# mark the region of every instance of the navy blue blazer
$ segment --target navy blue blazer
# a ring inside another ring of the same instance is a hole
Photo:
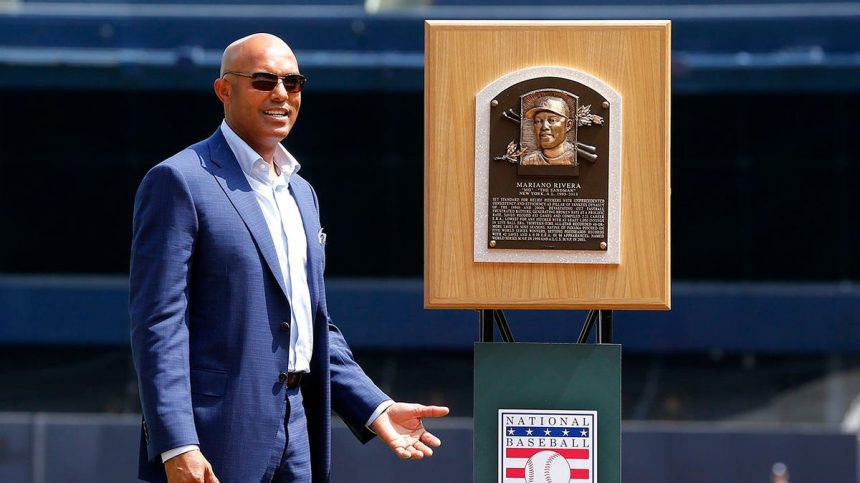
[[[278,375],[288,368],[289,332],[280,331],[281,321],[290,321],[290,307],[273,243],[257,200],[219,128],[211,137],[184,150],[151,169],[140,184],[135,201],[130,276],[130,309],[132,350],[138,377],[144,419],[141,432],[140,478],[149,481],[166,481],[160,453],[183,445],[198,444],[222,483],[260,482],[273,456],[280,456],[284,449],[275,436],[284,423],[285,388]],[[389,397],[376,387],[354,361],[350,349],[328,315],[323,277],[325,258],[316,194],[306,181],[294,173],[289,187],[298,204],[307,238],[308,281],[314,319],[314,344],[310,373],[301,383],[308,423],[314,482],[328,482],[330,471],[330,415],[333,408],[363,443],[374,436],[364,425],[374,410]]]

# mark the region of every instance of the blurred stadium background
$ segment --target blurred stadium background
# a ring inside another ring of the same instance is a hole
[[[0,320],[0,483],[136,482],[139,406],[128,346],[127,277],[133,195],[141,176],[158,161],[213,132],[222,116],[211,87],[224,45],[255,30],[273,32],[290,42],[309,81],[299,122],[285,144],[303,163],[303,174],[315,185],[322,201],[322,221],[328,233],[329,306],[366,370],[397,399],[450,404],[453,416],[436,426],[446,444],[433,460],[410,464],[396,461],[376,442],[362,448],[342,426],[335,429],[334,479],[343,482],[468,482],[471,478],[471,348],[478,335],[475,312],[422,310],[422,235],[423,19],[671,19],[673,23],[672,210],[673,312],[617,312],[614,339],[623,344],[623,473],[625,482],[768,482],[787,466],[791,482],[857,482],[860,378],[860,189],[860,2],[791,2],[776,0],[612,0],[584,2],[573,0],[337,0],[296,1],[180,0],[74,1],[0,0]],[[507,312],[517,340],[572,342],[578,335],[584,312]]]

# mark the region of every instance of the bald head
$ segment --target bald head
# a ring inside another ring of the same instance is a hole
[[[264,159],[270,163],[278,144],[288,135],[296,120],[301,104],[301,90],[289,91],[281,80],[272,87],[272,82],[254,83],[254,75],[265,74],[273,75],[282,79],[289,74],[299,74],[298,64],[293,52],[283,40],[271,34],[257,33],[240,39],[230,44],[222,54],[221,75],[214,82],[215,93],[223,104],[225,119],[229,127]]]
[[[261,59],[267,59],[281,57],[289,57],[293,62],[297,63],[295,56],[289,46],[281,39],[274,35],[266,33],[255,33],[232,42],[223,52],[220,71],[221,76],[230,71],[241,71],[249,65],[256,63]]]

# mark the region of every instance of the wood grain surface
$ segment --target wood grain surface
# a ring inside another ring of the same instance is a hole
[[[579,21],[533,22],[427,21],[425,25],[425,308],[670,309],[670,23],[666,21]],[[502,75],[524,68],[543,65],[570,67],[602,79],[620,94],[623,100],[622,151],[621,265],[509,263],[477,263],[473,261],[475,96],[484,87]]]

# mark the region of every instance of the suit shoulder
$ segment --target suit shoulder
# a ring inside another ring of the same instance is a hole
[[[290,176],[290,182],[293,183],[297,183],[307,187],[311,189],[313,189],[311,185],[307,180],[297,173],[295,173]]]
[[[182,172],[185,174],[189,174],[194,171],[200,170],[204,161],[208,156],[208,147],[205,142],[199,142],[188,147],[159,163],[156,167],[163,165]]]
[[[190,146],[162,161],[151,168],[147,173],[144,179],[153,177],[166,176],[178,177],[187,180],[192,180],[206,171],[203,168],[205,160],[208,155],[208,148],[205,142],[200,142]]]

